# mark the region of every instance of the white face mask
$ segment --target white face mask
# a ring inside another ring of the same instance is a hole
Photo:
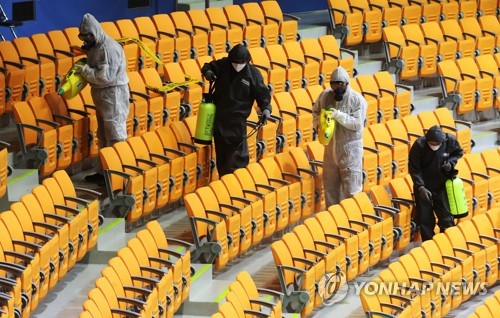
[[[437,145],[432,145],[428,144],[428,146],[429,146],[431,150],[436,151],[441,147],[441,144]]]
[[[240,72],[246,65],[246,63],[242,63],[240,64],[236,63],[232,63],[232,65],[236,72]]]

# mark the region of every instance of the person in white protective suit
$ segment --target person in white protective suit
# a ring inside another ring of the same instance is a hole
[[[79,28],[79,38],[85,43],[82,47],[87,53],[87,64],[80,67],[77,71],[87,80],[91,87],[91,93],[96,109],[98,124],[98,128],[97,133],[99,148],[110,146],[117,142],[126,140],[127,136],[126,125],[126,121],[129,110],[129,91],[128,84],[129,80],[126,71],[126,60],[122,46],[104,32],[99,23],[92,14],[86,13],[83,18]],[[104,179],[99,165],[95,174],[87,176],[85,179],[90,182],[95,182],[102,183]]]
[[[335,130],[331,141],[325,147],[323,163],[323,180],[326,208],[334,204],[338,204],[342,199],[351,197],[355,194],[362,191],[362,168],[363,146],[362,136],[366,117],[367,103],[362,95],[350,88],[350,78],[347,72],[343,67],[339,66],[332,74],[330,81],[331,88],[325,89],[319,96],[313,107],[313,124],[317,131],[319,115],[322,109],[329,107],[333,109],[331,117],[335,120]]]

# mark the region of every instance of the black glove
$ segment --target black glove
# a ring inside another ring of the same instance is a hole
[[[446,162],[442,164],[441,169],[445,172],[450,172],[452,168],[452,167],[451,163],[447,162]]]
[[[432,193],[427,189],[423,186],[421,186],[418,191],[419,191],[420,198],[428,202],[431,202],[432,198]]]
[[[207,70],[204,75],[207,80],[210,81],[215,81],[216,77],[215,73],[211,70]]]

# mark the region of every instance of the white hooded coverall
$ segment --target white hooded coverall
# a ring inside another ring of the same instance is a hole
[[[334,98],[335,93],[332,88],[327,88],[319,95],[317,100],[313,107],[313,127],[318,127],[318,119],[322,108],[330,107],[338,110],[332,117],[336,120],[334,134],[329,144],[325,147],[323,163],[323,182],[326,208],[334,204],[338,204],[342,199],[352,197],[353,195],[362,191],[362,170],[363,142],[362,137],[366,115],[367,105],[366,101],[362,95],[352,89],[348,85],[341,101],[337,102]],[[331,81],[340,81],[350,83],[350,78],[346,70],[340,66],[332,73]]]
[[[123,49],[120,44],[106,34],[101,27],[99,23],[91,14],[87,13],[83,18],[79,29],[81,34],[93,34],[96,44],[87,51],[87,64],[82,67],[81,72],[82,76],[87,80],[91,87],[91,93],[97,111],[99,148],[110,146],[117,142],[126,140],[127,136],[126,125],[126,121],[129,111],[129,89],[127,85],[129,81],[126,71],[126,60]]]

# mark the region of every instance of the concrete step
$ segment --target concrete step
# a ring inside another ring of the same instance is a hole
[[[498,147],[500,138],[500,121],[496,120],[491,120],[487,122],[476,123],[472,125],[471,138],[475,144],[471,151],[475,153],[478,153],[484,150]]]
[[[440,89],[435,87],[431,87],[423,89],[421,88],[413,90],[413,104],[415,108],[412,113],[412,115],[416,115],[422,112],[429,111],[433,111],[437,108],[440,99],[439,95],[440,93]]]

